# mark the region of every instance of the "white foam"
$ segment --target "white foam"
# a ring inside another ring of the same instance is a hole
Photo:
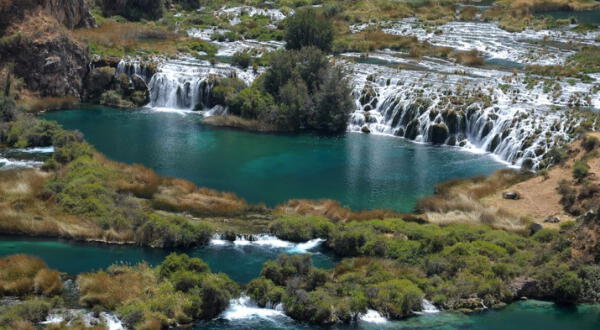
[[[422,309],[419,313],[418,311],[417,314],[435,314],[440,312],[440,310],[434,305],[429,301],[427,299],[423,299],[422,302]]]
[[[315,239],[301,243],[296,243],[279,239],[275,236],[266,234],[261,234],[259,235],[254,235],[251,240],[246,237],[238,237],[233,242],[225,240],[220,236],[216,235],[211,239],[210,244],[214,246],[224,246],[228,245],[237,246],[254,246],[278,249],[285,249],[286,252],[291,254],[302,253],[306,253],[316,248],[326,240],[322,239]]]
[[[223,318],[230,321],[234,320],[251,319],[257,318],[274,322],[279,322],[283,320],[290,320],[288,316],[286,316],[282,310],[258,307],[250,298],[246,296],[239,297],[241,298],[231,300],[229,308],[220,316]]]
[[[29,148],[13,149],[18,152],[29,153],[53,153],[54,151],[54,147],[52,146],[48,146],[50,147],[37,147]]]
[[[57,310],[49,314],[45,321],[39,323],[43,325],[58,324],[65,322],[67,326],[71,326],[74,320],[81,319],[85,327],[92,327],[101,324],[105,324],[109,330],[125,330],[126,328],[118,317],[113,314],[104,312],[100,313],[99,317],[95,317],[93,313],[83,309],[69,309],[67,310]]]
[[[368,308],[367,313],[361,315],[360,317],[360,321],[369,323],[382,324],[386,323],[389,321],[387,319],[378,312],[375,310],[369,309]]]
[[[17,160],[0,157],[0,171],[2,170],[6,170],[20,168],[34,168],[43,165],[43,162],[38,161],[24,160]]]

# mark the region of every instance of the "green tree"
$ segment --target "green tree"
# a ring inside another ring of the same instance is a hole
[[[286,29],[284,38],[287,49],[300,49],[309,46],[315,46],[326,52],[330,51],[334,36],[332,23],[323,15],[317,12],[317,10],[312,8],[299,9],[294,15],[287,19]]]

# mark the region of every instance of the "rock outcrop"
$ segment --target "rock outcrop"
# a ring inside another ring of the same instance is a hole
[[[41,11],[50,16],[55,18],[59,23],[71,29],[75,28],[90,27],[95,26],[95,21],[89,10],[86,0],[0,0],[0,33],[14,23],[19,23],[23,21],[25,17],[31,15],[32,13]]]
[[[11,25],[6,31],[8,42],[0,48],[0,58],[3,63],[14,63],[13,70],[15,74],[23,79],[28,89],[37,93],[41,96],[59,97],[69,95],[79,98],[83,88],[83,78],[87,74],[89,58],[86,46],[73,38],[68,30],[53,17],[48,15],[44,11],[40,10],[24,17],[21,23]]]

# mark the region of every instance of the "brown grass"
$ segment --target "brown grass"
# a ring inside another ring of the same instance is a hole
[[[120,271],[119,267],[113,266],[109,267],[109,272],[88,273],[79,275],[77,279],[77,283],[80,289],[81,293],[80,303],[85,306],[90,307],[98,305],[108,309],[114,309],[130,299],[143,296],[147,288],[155,286],[157,281],[154,274],[146,263],[135,266],[135,271]]]
[[[50,110],[67,109],[72,108],[79,103],[79,99],[73,96],[65,96],[63,97],[33,97],[23,98],[18,102],[27,112],[38,113],[44,111]]]
[[[449,54],[449,57],[453,59],[458,63],[463,65],[472,66],[480,66],[484,64],[484,59],[478,50],[471,50],[469,51],[454,51]]]
[[[455,223],[461,223],[488,224],[495,228],[517,231],[523,230],[527,224],[526,219],[511,212],[507,209],[483,204],[481,199],[489,195],[499,194],[501,190],[527,178],[529,176],[510,170],[500,170],[487,177],[482,176],[469,179],[458,179],[449,181],[436,186],[436,194],[419,200],[416,207],[417,211],[424,214],[430,222],[442,224]]]
[[[41,269],[36,275],[33,281],[34,283],[34,290],[36,293],[43,294],[49,296],[57,294],[61,292],[63,288],[63,284],[61,280],[60,273],[55,270],[45,269]]]
[[[276,132],[280,131],[276,126],[262,121],[242,118],[238,116],[230,115],[226,115],[222,116],[214,116],[208,117],[203,119],[202,123],[208,125],[219,127],[233,128],[256,132]]]
[[[353,211],[348,208],[341,206],[340,202],[329,199],[313,200],[293,199],[279,205],[275,208],[274,213],[281,215],[322,216],[334,221],[362,221],[375,219],[394,218],[402,218],[401,214],[388,210],[373,210]]]
[[[59,273],[48,269],[44,261],[38,258],[25,255],[12,255],[0,259],[0,295],[24,295],[36,292],[46,294],[52,294],[62,291],[62,284]]]
[[[195,216],[229,216],[240,215],[246,212],[250,209],[249,205],[242,199],[231,193],[221,192],[206,188],[198,188],[192,183],[188,181],[177,179],[168,179],[158,188],[158,192],[153,197],[152,204],[154,208],[172,212],[181,212],[188,213]]]
[[[138,51],[155,52],[173,55],[177,53],[177,42],[188,39],[179,36],[168,30],[167,28],[132,22],[122,23],[112,21],[108,21],[96,28],[90,29],[80,29],[73,31],[74,35],[80,40],[92,45],[97,50],[107,51],[107,55],[111,55],[115,56]]]

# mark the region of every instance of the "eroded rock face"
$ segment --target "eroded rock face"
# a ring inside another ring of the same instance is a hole
[[[35,12],[42,11],[46,14],[54,18],[60,23],[70,29],[85,27],[91,27],[95,25],[95,21],[89,10],[86,0],[0,0],[0,32],[7,28],[12,24],[22,22],[25,17],[30,15]]]
[[[84,44],[74,39],[66,29],[54,18],[47,15],[43,10],[26,16],[20,24],[14,24],[8,28],[5,35],[14,36],[9,46],[0,50],[0,57],[4,63],[14,63],[14,73],[23,79],[30,90],[37,92],[42,96],[54,96],[58,97],[69,95],[79,98],[83,88],[83,80],[88,70],[87,65],[89,61],[87,49]]]

